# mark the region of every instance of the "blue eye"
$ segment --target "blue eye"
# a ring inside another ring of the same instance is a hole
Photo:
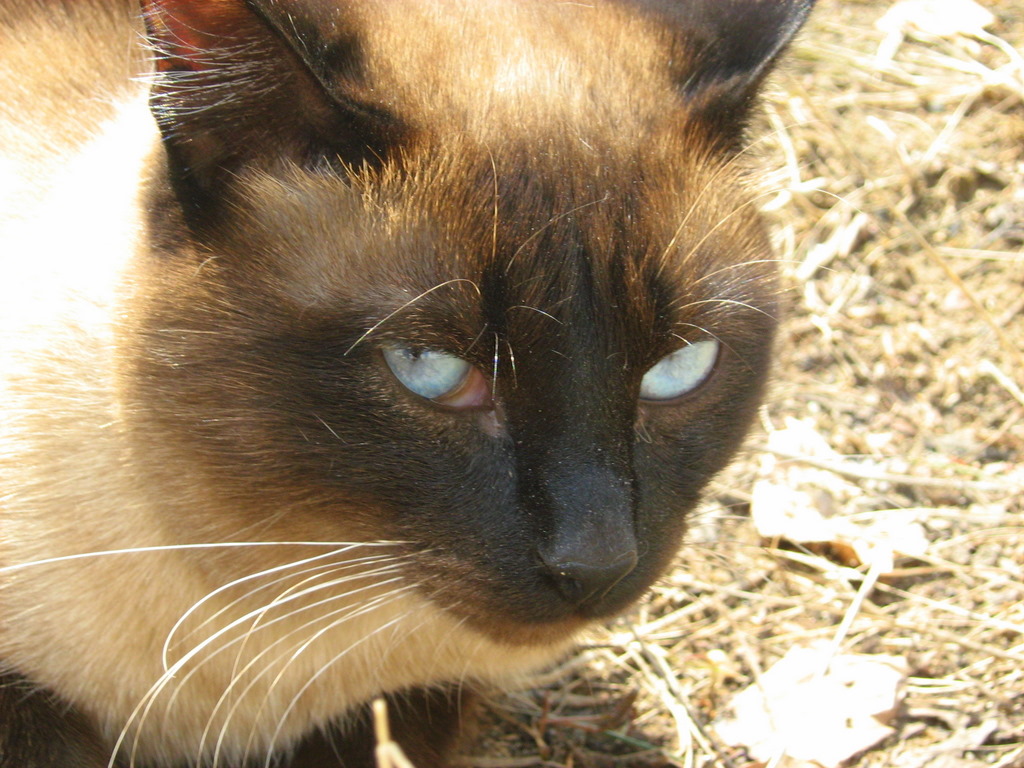
[[[654,401],[668,401],[679,397],[693,390],[705,380],[712,370],[718,357],[719,343],[712,339],[705,339],[687,345],[663,358],[646,372],[641,382],[640,397],[645,400]]]
[[[397,379],[408,389],[418,395],[431,400],[439,400],[458,391],[472,370],[471,363],[443,352],[429,349],[417,349],[405,347],[388,347],[383,349],[384,359]]]

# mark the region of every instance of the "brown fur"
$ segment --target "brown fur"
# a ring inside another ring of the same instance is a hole
[[[97,749],[126,766],[204,765],[216,755],[236,767],[271,756],[283,765],[365,764],[371,752],[364,707],[376,695],[393,699],[398,735],[423,766],[442,764],[471,688],[505,684],[559,656],[587,624],[614,614],[638,598],[668,565],[701,489],[735,450],[757,405],[769,360],[777,293],[768,241],[744,183],[743,134],[752,99],[765,73],[805,17],[809,2],[596,0],[592,4],[501,0],[208,0],[145,0],[141,21],[126,1],[1,0],[0,79],[19,84],[0,107],[6,167],[0,235],[5,281],[0,298],[3,423],[0,440],[0,657],[11,678],[33,687],[33,704],[16,715],[11,693],[0,694],[0,765],[53,768],[64,759],[40,747],[48,733],[89,768]],[[381,358],[388,345],[441,350],[474,364],[494,393],[488,406],[460,411],[426,401],[401,385]],[[715,369],[695,391],[666,405],[637,400],[646,371],[679,348],[709,338],[720,343]],[[141,41],[145,30],[155,65],[149,73]]]

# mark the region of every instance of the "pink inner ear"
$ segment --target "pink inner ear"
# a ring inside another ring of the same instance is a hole
[[[210,68],[215,60],[210,54],[211,50],[218,48],[238,37],[250,15],[242,0],[142,0],[142,8],[149,34],[159,51],[156,64],[159,71],[197,71]]]

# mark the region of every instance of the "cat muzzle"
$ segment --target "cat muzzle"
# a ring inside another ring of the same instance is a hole
[[[552,533],[537,548],[537,554],[545,572],[562,598],[574,606],[595,606],[635,568],[638,562],[638,551],[634,525],[634,504],[631,484],[623,481],[619,472],[605,468],[582,466],[560,478],[550,478],[547,484],[547,510],[554,524]]]

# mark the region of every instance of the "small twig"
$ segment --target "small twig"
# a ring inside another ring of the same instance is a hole
[[[378,768],[415,768],[412,763],[406,756],[399,745],[392,740],[391,736],[386,703],[384,699],[376,699],[372,705],[374,724],[374,729],[376,740],[375,755]]]
[[[470,755],[458,756],[453,759],[453,764],[461,766],[471,766],[475,768],[529,768],[533,766],[546,764],[544,759],[539,754],[535,755],[500,757],[476,756]]]
[[[879,591],[883,591],[909,601],[929,606],[937,610],[977,622],[982,625],[1024,636],[1024,625],[1008,622],[989,616],[975,612],[950,603],[932,599],[891,586],[880,582],[876,587]]]
[[[876,557],[872,563],[849,607],[845,612],[842,620],[831,641],[829,651],[827,655],[828,661],[821,673],[823,677],[827,673],[832,661],[837,655],[856,618],[860,613],[865,601],[874,588],[876,583],[886,566],[882,558]]]
[[[899,485],[956,490],[960,492],[970,491],[996,493],[1011,493],[1022,489],[1014,485],[984,481],[923,477],[894,473],[890,473],[875,469],[858,467],[850,462],[829,461],[759,445],[759,449],[785,459],[796,461],[854,479],[876,481]]]
[[[950,265],[946,259],[942,257],[920,230],[912,223],[903,211],[896,208],[893,212],[900,222],[917,242],[932,262],[939,266],[950,280],[972,304],[975,310],[985,323],[993,332],[1003,348],[1016,362],[1020,369],[1024,371],[1024,356],[1019,347],[996,321],[988,309],[973,291],[969,289],[959,275]]]
[[[1022,254],[1018,252],[1008,251],[1000,251],[984,249],[970,248],[962,248],[942,246],[935,249],[940,255],[958,258],[965,258],[976,259],[986,261],[1020,263],[1022,259]]]
[[[1008,755],[991,767],[993,768],[1019,768],[1024,762],[1024,745],[1020,745]]]
[[[993,378],[1002,386],[1024,407],[1024,391],[1008,376],[991,361],[986,359],[980,362],[978,368],[979,372],[987,374]]]
[[[656,647],[649,644],[640,637],[635,635],[634,639],[642,651],[637,654],[633,648],[627,649],[647,678],[676,722],[682,748],[685,765],[692,765],[694,757],[692,747],[695,741],[706,755],[715,755],[723,766],[733,768],[734,764],[729,756],[722,752],[702,726],[692,715],[686,702],[687,696],[680,686],[677,678],[662,656],[657,653]]]
[[[964,648],[984,653],[999,658],[1019,663],[1024,663],[1024,655],[1005,650],[971,640],[964,636],[920,623],[892,618],[893,626],[905,630],[923,633],[942,641],[958,645]]]

